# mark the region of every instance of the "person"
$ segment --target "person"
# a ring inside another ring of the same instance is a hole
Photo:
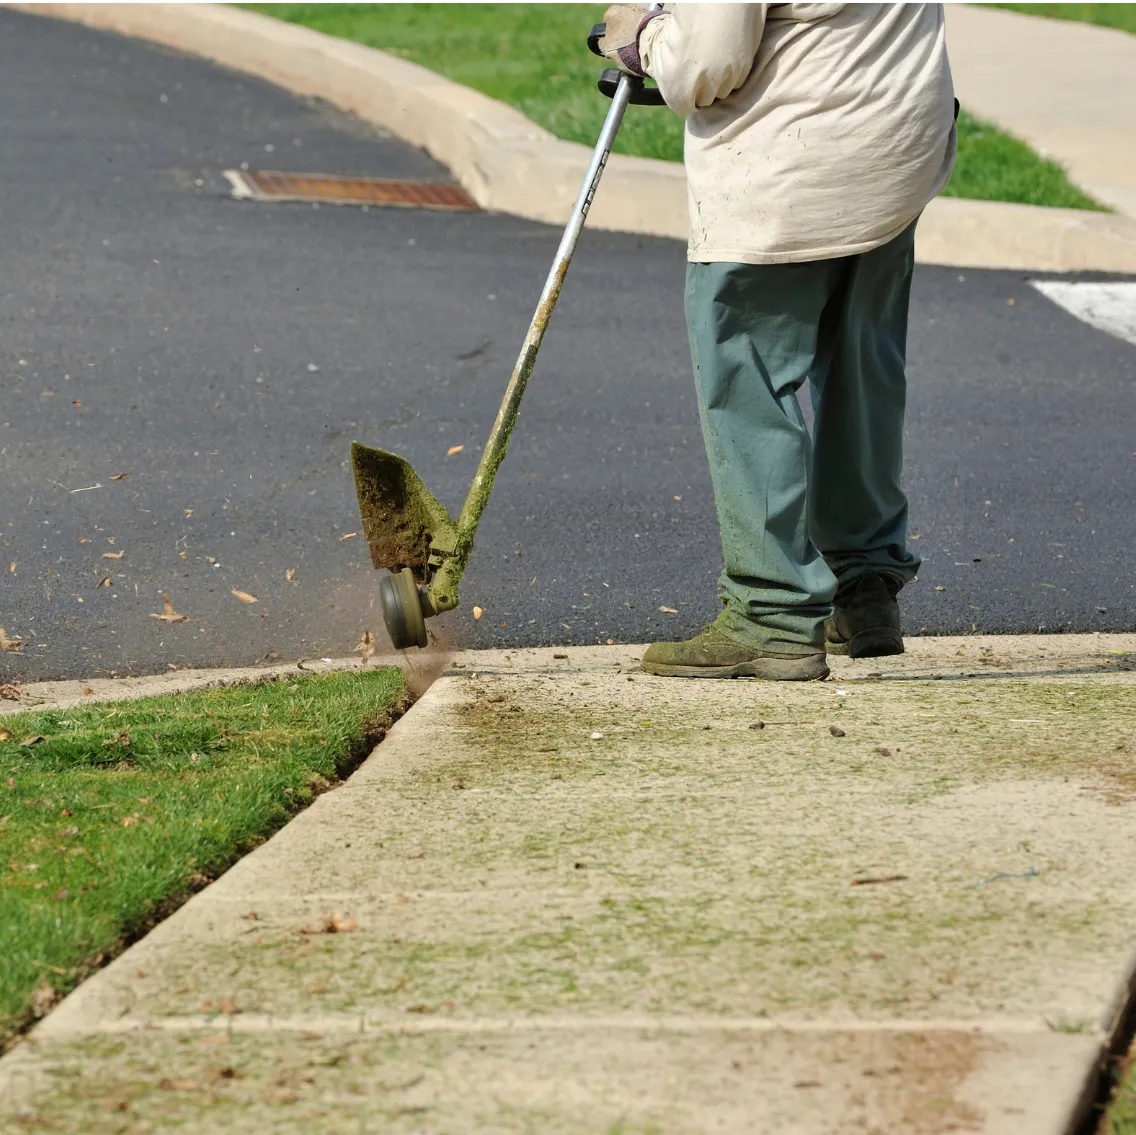
[[[955,157],[957,111],[945,42],[944,11],[940,4],[682,4],[662,13],[623,3],[608,7],[599,50],[624,71],[654,79],[671,110],[685,117],[684,157],[688,183],[689,237],[685,306],[697,395],[724,551],[719,618],[691,641],[650,645],[642,669],[660,675],[808,680],[827,677],[826,650],[862,657],[903,652],[897,595],[921,562],[907,547],[907,501],[900,486],[908,313],[917,217],[948,181]],[[813,398],[814,426],[811,440],[796,395],[807,378]]]

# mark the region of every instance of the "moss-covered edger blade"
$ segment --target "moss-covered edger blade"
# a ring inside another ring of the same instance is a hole
[[[519,405],[609,153],[628,102],[658,102],[644,97],[642,79],[605,72],[599,88],[612,98],[612,104],[531,323],[469,493],[456,524],[406,461],[386,451],[352,443],[352,465],[365,536],[369,545],[373,566],[393,573],[379,583],[384,622],[396,649],[427,645],[426,619],[458,605],[458,586],[473,545],[474,536],[518,413]]]

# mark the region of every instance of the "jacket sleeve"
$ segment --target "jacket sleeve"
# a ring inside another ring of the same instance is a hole
[[[727,96],[744,83],[751,71],[764,28],[768,4],[711,3],[707,4],[679,3],[671,10],[646,24],[640,39],[640,55],[647,73],[655,79],[669,107],[675,112],[684,116]]]

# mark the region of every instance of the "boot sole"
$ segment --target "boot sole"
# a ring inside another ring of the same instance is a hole
[[[822,653],[804,658],[788,658],[764,657],[731,666],[707,667],[657,664],[644,662],[640,667],[643,672],[658,676],[674,677],[727,679],[744,677],[784,681],[801,681],[822,680],[828,677],[829,669]]]
[[[880,657],[902,654],[905,650],[902,635],[899,631],[889,627],[864,629],[851,637],[847,642],[825,642],[828,653],[856,658]]]

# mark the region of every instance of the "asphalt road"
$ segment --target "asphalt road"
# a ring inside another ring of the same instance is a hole
[[[365,627],[381,632],[376,583],[359,527],[347,456],[353,438],[402,452],[449,508],[461,503],[559,235],[555,230],[507,217],[234,202],[219,171],[237,166],[440,179],[447,174],[426,156],[343,115],[193,59],[64,24],[0,9],[0,479],[0,624],[25,647],[0,654],[0,676],[26,680],[349,653]],[[912,310],[907,482],[923,569],[902,597],[908,631],[925,633],[1120,630],[1136,629],[1136,347],[1083,325],[1036,292],[1019,273],[919,268]],[[463,608],[444,619],[444,634],[473,646],[639,641],[692,634],[714,615],[720,553],[682,326],[683,249],[673,242],[594,232],[585,234],[533,379],[462,590]],[[189,622],[158,622],[163,592]]]

